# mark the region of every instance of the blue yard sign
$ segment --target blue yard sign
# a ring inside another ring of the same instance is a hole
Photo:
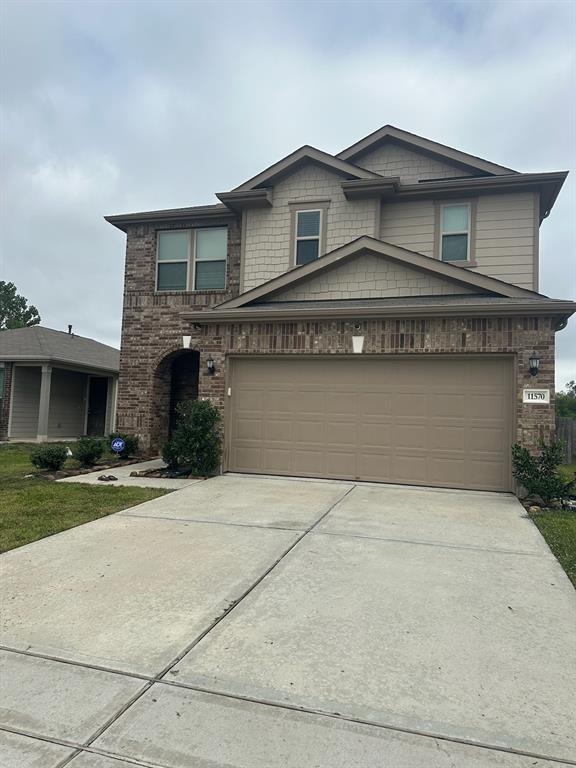
[[[125,442],[121,437],[117,437],[112,440],[111,444],[111,448],[115,453],[120,454],[125,448]]]

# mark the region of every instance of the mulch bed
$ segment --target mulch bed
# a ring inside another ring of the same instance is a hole
[[[96,472],[103,470],[113,470],[125,466],[140,463],[150,459],[146,457],[139,457],[125,460],[112,459],[104,462],[97,462],[93,467],[88,467],[68,468],[56,471],[43,471],[35,472],[33,476],[51,480],[56,480]]]

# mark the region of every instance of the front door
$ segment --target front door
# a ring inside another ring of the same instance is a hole
[[[108,378],[104,377],[90,377],[89,384],[87,426],[87,435],[92,436],[102,436],[105,432],[106,413],[108,390]]]

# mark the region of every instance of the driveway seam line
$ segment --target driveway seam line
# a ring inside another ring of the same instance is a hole
[[[412,735],[468,745],[479,748],[548,760],[567,765],[576,765],[576,761],[528,752],[496,745],[470,741],[436,733],[421,731],[359,718],[293,704],[283,703],[203,687],[198,685],[128,672],[110,668],[62,659],[33,652],[23,651],[0,645],[1,650],[95,670],[142,680],[148,684],[139,692],[107,726],[102,726],[102,732],[92,737],[92,741],[82,745],[64,740],[57,740],[22,730],[22,735],[53,742],[81,750],[88,746],[119,718],[139,698],[155,684],[163,685],[241,701],[324,717],[328,717],[346,722],[351,722]],[[0,723],[0,730],[12,731],[12,729]],[[73,756],[72,755],[67,761],[57,768],[63,768]],[[20,729],[14,729],[14,733],[20,733]]]
[[[242,594],[239,598],[235,601],[218,617],[197,637],[188,645],[184,651],[179,654],[177,658],[166,666],[155,678],[159,680],[171,671],[175,665],[197,645],[253,591],[280,563],[332,510],[335,506],[341,502],[347,495],[353,491],[355,486],[352,486],[309,526],[304,531],[295,533],[300,533],[292,544],[285,550],[283,554],[270,565]]]
[[[469,545],[450,544],[446,543],[421,540],[404,539],[387,537],[371,536],[359,534],[345,533],[321,530],[312,531],[313,535],[322,535],[337,536],[347,538],[354,538],[419,545],[463,550],[482,551],[501,554],[523,555],[527,556],[540,557],[546,556],[546,553],[511,550],[506,550],[494,548]]]
[[[139,679],[145,681],[152,681],[156,679],[153,676],[119,669],[91,663],[87,662],[77,661],[39,652],[18,649],[7,646],[0,645],[0,651],[2,651],[56,662],[107,673]]]
[[[277,530],[300,533],[305,532],[305,528],[288,528],[277,526],[242,523],[234,523],[203,519],[179,518],[157,515],[141,515],[118,512],[118,516],[142,519],[168,520],[183,523],[198,523],[236,527],[251,528],[256,528],[266,530]]]
[[[288,704],[247,697],[235,694],[224,693],[190,685],[159,680],[152,681],[146,690],[156,683],[232,699],[319,717],[325,717],[344,722],[348,722],[429,739],[468,746],[493,752],[497,752],[548,761],[563,765],[576,766],[576,761],[566,758],[557,757],[509,747],[472,741],[466,739],[376,722],[369,720]],[[79,750],[90,752],[117,759],[136,761],[141,759],[110,752],[91,743],[83,744],[69,740],[50,737],[0,724],[0,731],[5,731]],[[134,764],[154,768],[167,768],[162,764],[152,763],[146,760]],[[114,721],[123,714],[135,701],[126,704],[122,712],[118,714]],[[70,762],[75,755],[65,759]]]
[[[138,767],[147,768],[170,768],[165,764],[153,763],[147,760],[142,761],[138,758],[122,755],[95,747],[87,746],[65,739],[45,736],[38,733],[4,725],[0,725],[0,731],[11,733],[51,744],[54,744],[76,750],[73,754],[65,758],[57,764],[57,768],[62,768],[83,752],[94,754],[117,760],[123,760],[133,764]]]
[[[147,678],[146,682],[138,692],[129,698],[115,714],[111,715],[105,723],[101,726],[85,741],[83,746],[89,746],[98,738],[150,689],[155,682],[159,682],[175,665],[213,630],[216,626],[266,578],[270,573],[300,542],[304,537],[330,513],[335,506],[354,490],[355,486],[353,485],[343,494],[334,503],[297,537],[293,543],[288,547],[280,557],[276,560],[233,603],[202,632],[172,661],[154,676]]]

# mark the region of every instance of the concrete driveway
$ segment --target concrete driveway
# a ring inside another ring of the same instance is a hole
[[[508,495],[401,487],[228,475],[195,484],[145,504],[9,552],[0,558],[2,581],[0,673],[0,764],[5,768],[134,768],[419,768],[541,767],[576,763],[576,642],[576,593],[519,503]]]

